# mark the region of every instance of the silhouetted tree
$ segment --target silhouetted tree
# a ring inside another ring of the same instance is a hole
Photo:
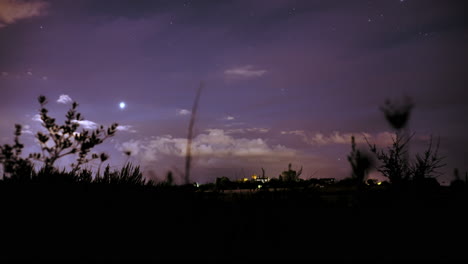
[[[20,135],[21,137],[22,126],[18,124],[15,124],[15,130],[14,134],[15,136],[13,145],[5,144],[2,146],[0,146],[0,162],[3,166],[4,176],[11,177],[25,177],[29,178],[32,171],[33,167],[32,163],[27,159],[22,158],[21,156],[24,146],[19,140]]]
[[[216,179],[215,186],[216,184],[216,189],[223,191],[230,187],[231,183],[231,181],[226,177],[217,177]]]
[[[38,131],[36,136],[41,148],[41,153],[34,153],[30,154],[30,158],[43,162],[46,169],[51,169],[57,160],[68,155],[72,155],[77,154],[76,163],[71,164],[74,170],[79,170],[81,165],[95,159],[108,157],[102,154],[92,153],[90,158],[88,155],[94,147],[102,143],[108,138],[115,134],[118,125],[116,122],[106,129],[102,125],[93,131],[84,129],[80,132],[76,132],[80,126],[79,122],[84,120],[83,116],[77,110],[78,104],[74,102],[66,115],[66,119],[63,125],[56,124],[56,120],[48,115],[48,111],[46,107],[47,102],[46,97],[41,95],[38,99],[40,106],[40,116],[42,124],[46,131],[45,133]]]

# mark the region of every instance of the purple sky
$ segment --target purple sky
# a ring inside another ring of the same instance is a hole
[[[66,100],[58,104],[59,96],[66,95],[80,104],[79,109],[88,121],[106,125],[117,121],[123,130],[98,148],[111,154],[111,166],[121,166],[127,159],[123,151],[132,150],[129,160],[142,166],[147,176],[162,179],[168,169],[174,170],[179,178],[184,166],[185,139],[195,93],[200,81],[205,82],[195,127],[193,181],[206,182],[223,175],[235,179],[257,173],[264,167],[268,176],[277,177],[290,161],[294,168],[304,167],[303,177],[348,177],[351,170],[346,158],[350,150],[350,135],[354,134],[362,141],[362,132],[382,146],[389,142],[392,131],[378,108],[385,100],[411,96],[416,104],[408,127],[416,134],[411,146],[411,152],[421,151],[431,134],[441,138],[440,152],[446,157],[445,175],[439,178],[440,182],[452,180],[452,170],[457,167],[463,174],[467,169],[468,143],[467,132],[468,34],[467,1],[392,0],[382,1],[279,1],[275,0],[253,1],[30,1],[0,0],[0,143],[11,143],[14,123],[25,125],[23,140],[27,145],[26,153],[35,150],[34,137],[31,133],[40,130],[40,123],[33,120],[38,109],[37,96],[43,94],[48,97],[51,114],[61,120],[69,106]],[[126,109],[118,109],[121,101],[126,103]]]

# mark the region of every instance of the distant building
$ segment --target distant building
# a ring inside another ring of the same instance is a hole
[[[334,184],[335,182],[335,178],[320,178],[322,179],[317,179],[323,184]]]
[[[270,181],[271,180],[267,177],[260,177],[255,174],[251,176],[253,182],[258,182],[265,183]]]
[[[265,183],[270,181],[270,178],[266,177],[262,177],[255,174],[253,174],[250,179],[248,178],[242,178],[237,182],[244,183],[248,182],[255,183]]]
[[[330,185],[335,183],[335,178],[312,178],[314,179],[310,179],[309,181],[311,185],[312,186],[317,187],[321,187],[319,188],[326,186],[326,185]]]

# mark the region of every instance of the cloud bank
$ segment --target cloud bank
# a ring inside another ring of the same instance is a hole
[[[192,154],[197,157],[197,162],[201,164],[212,164],[213,161],[218,161],[231,158],[239,159],[262,158],[270,160],[280,158],[296,156],[296,151],[281,145],[269,145],[266,139],[258,138],[251,139],[247,138],[236,138],[221,129],[209,129],[204,133],[200,134],[193,139],[192,146]],[[186,153],[186,138],[175,138],[170,135],[166,135],[142,140],[132,140],[121,144],[116,148],[121,151],[131,151],[131,153],[138,156],[144,162],[148,163],[156,161],[164,157],[170,156],[175,157],[184,157]]]
[[[6,25],[15,23],[20,20],[27,19],[33,17],[45,15],[47,10],[48,4],[47,2],[40,0],[31,1],[17,0],[0,0],[0,27],[5,27]]]
[[[293,130],[291,131],[281,131],[281,135],[293,135],[301,137],[304,142],[310,145],[321,146],[325,145],[338,144],[351,144],[351,137],[354,136],[356,144],[366,143],[366,137],[369,141],[369,143],[379,145],[387,145],[392,144],[392,139],[396,136],[394,133],[386,132],[381,132],[373,135],[369,133],[362,132],[350,133],[342,133],[335,131],[327,135],[320,133],[310,133],[306,131],[302,130]]]

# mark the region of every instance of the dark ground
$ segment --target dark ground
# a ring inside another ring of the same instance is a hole
[[[358,194],[353,191],[320,192],[316,191],[265,192],[231,195],[212,193],[198,193],[177,188],[156,190],[144,187],[125,187],[97,185],[68,185],[4,184],[0,185],[1,213],[0,224],[1,232],[0,262],[7,260],[77,260],[82,261],[103,260],[222,260],[241,262],[257,260],[268,261],[317,260],[375,260],[380,262],[406,260],[439,261],[468,260],[467,248],[468,228],[468,201],[466,192],[455,192],[447,188],[421,192],[414,191],[366,190]]]

